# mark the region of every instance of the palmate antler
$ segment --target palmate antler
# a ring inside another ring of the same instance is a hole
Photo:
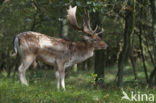
[[[98,35],[104,32],[103,31],[103,30],[97,33],[98,26],[96,26],[96,27],[93,31],[90,24],[90,20],[89,11],[85,11],[85,19],[83,21],[83,26],[81,27],[78,25],[76,17],[76,12],[77,6],[73,7],[69,6],[69,9],[67,11],[67,18],[69,22],[74,28],[79,30],[85,33],[86,33],[86,34],[91,36],[95,34]]]

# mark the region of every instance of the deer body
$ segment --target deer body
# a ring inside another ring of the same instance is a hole
[[[57,73],[59,70],[59,65],[62,65],[63,69],[64,72],[65,68],[69,67],[73,65],[81,62],[87,59],[93,55],[94,48],[90,45],[92,44],[88,44],[84,41],[76,42],[67,41],[63,39],[50,37],[40,33],[34,32],[28,31],[30,32],[24,32],[17,35],[15,39],[19,41],[15,41],[15,51],[19,51],[20,54],[22,58],[22,63],[20,67],[19,66],[19,70],[21,74],[20,78],[23,84],[27,85],[27,82],[25,77],[25,73],[26,69],[28,69],[31,64],[38,60],[50,65],[54,66]],[[26,66],[28,67],[25,67]],[[59,89],[59,86],[58,87]]]
[[[23,51],[21,52],[26,54],[20,54],[24,56],[29,55],[34,55],[35,59],[42,61],[53,66],[57,66],[57,63],[60,62],[64,62],[65,67],[68,67],[80,62],[81,62],[87,59],[93,55],[94,48],[90,45],[92,44],[87,44],[85,41],[75,42],[68,41],[63,39],[50,37],[40,33],[34,32],[28,31],[30,32],[24,32],[17,35],[16,38],[18,38],[19,41],[17,42],[19,46],[20,50],[18,51]]]
[[[103,49],[107,48],[107,44],[98,37],[99,36],[97,35],[101,33],[96,33],[96,31],[97,27],[94,31],[90,28],[90,20],[83,25],[83,28],[78,27],[77,21],[75,17],[76,7],[72,8],[70,7],[68,11],[67,10],[68,13],[67,18],[72,25],[76,28],[85,33],[89,35],[88,36],[84,36],[82,41],[77,42],[73,42],[69,41],[59,38],[55,38],[39,33],[30,31],[21,33],[16,36],[14,42],[14,46],[15,54],[19,53],[22,59],[22,62],[18,69],[19,70],[20,78],[22,84],[28,85],[27,82],[25,75],[26,70],[28,69],[30,65],[36,66],[36,60],[38,60],[48,64],[54,67],[55,69],[55,73],[57,81],[57,87],[59,90],[60,84],[60,79],[61,81],[61,85],[63,89],[65,89],[65,85],[64,81],[65,75],[65,68],[69,67],[73,65],[81,62],[87,59],[92,56],[95,49]],[[88,15],[87,18],[89,18]]]

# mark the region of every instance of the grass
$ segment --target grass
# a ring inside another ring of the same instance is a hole
[[[118,88],[117,88],[114,82],[114,81],[116,74],[117,69],[113,69],[117,67],[113,67],[111,68],[107,68],[105,72],[106,72],[105,79],[106,83],[105,87],[101,88],[97,87],[96,89],[94,86],[94,79],[92,75],[92,71],[87,71],[69,72],[69,73],[66,78],[65,83],[66,81],[66,91],[62,91],[62,90],[58,91],[56,88],[56,81],[53,70],[28,70],[27,73],[27,78],[29,82],[29,86],[28,87],[21,85],[17,74],[14,78],[12,76],[8,78],[7,79],[5,70],[1,75],[0,73],[0,103],[131,103],[131,101],[125,100],[121,100],[122,95],[123,97],[122,90]],[[124,79],[125,85],[122,89],[123,89],[129,96],[131,91],[150,94],[154,94],[156,100],[156,89],[151,89],[146,86],[144,82],[144,81],[140,82],[139,80],[137,81],[133,81],[133,75],[127,74]],[[145,75],[140,71],[140,80],[143,80],[144,76],[141,75]],[[126,70],[130,72],[130,67],[126,67]],[[143,103],[145,102],[140,102]]]

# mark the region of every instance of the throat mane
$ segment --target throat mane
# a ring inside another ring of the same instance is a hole
[[[94,48],[90,47],[87,45],[83,43],[77,43],[79,44],[74,44],[76,45],[72,46],[76,48],[72,48],[70,56],[68,63],[66,63],[66,67],[73,66],[71,65],[77,64],[84,61],[93,56],[94,52],[93,54]]]

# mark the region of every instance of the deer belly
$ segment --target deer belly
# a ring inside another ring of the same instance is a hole
[[[80,59],[82,58],[78,58],[72,57],[72,59],[71,57],[69,61],[65,63],[65,67],[69,67],[74,65],[75,64],[79,63],[84,60]]]
[[[55,58],[50,56],[46,56],[48,55],[44,56],[40,56],[39,60],[41,60],[43,62],[47,64],[54,65],[56,62]]]
[[[65,64],[65,68],[72,66],[74,63],[70,62],[66,62]]]
[[[69,60],[69,61],[65,63],[65,67],[69,67],[75,64],[77,64],[84,61],[89,58],[93,56],[93,52],[92,52],[88,54],[83,56],[72,56]]]

